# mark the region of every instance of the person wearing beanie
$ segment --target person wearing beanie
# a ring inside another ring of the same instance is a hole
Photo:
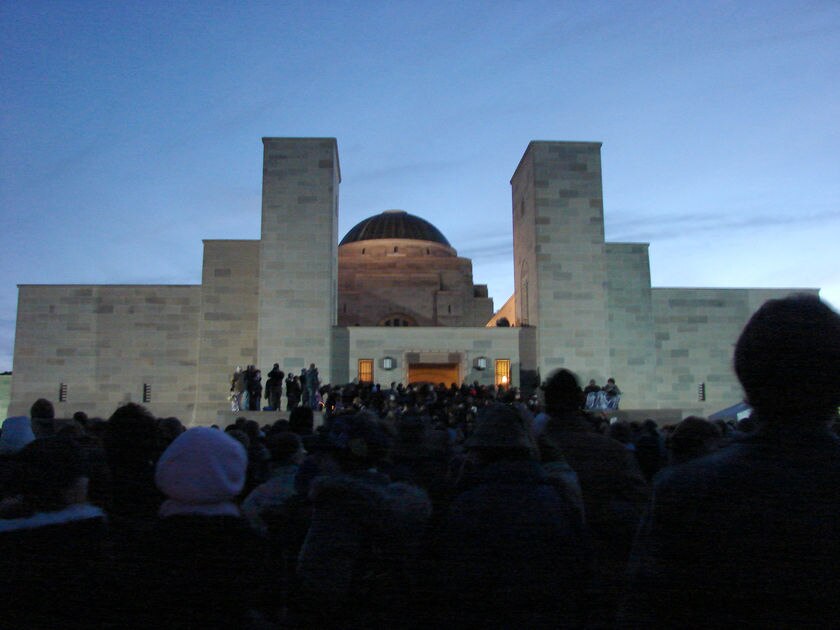
[[[247,453],[240,443],[224,433],[204,427],[197,427],[183,433],[173,441],[160,457],[156,466],[155,483],[168,499],[160,507],[160,516],[165,517],[180,514],[215,516],[220,515],[237,517],[241,515],[233,500],[244,486],[247,464]]]
[[[465,443],[469,458],[475,463],[475,471],[464,480],[436,536],[431,555],[431,593],[436,600],[426,607],[442,615],[429,622],[464,627],[574,627],[579,623],[584,589],[589,580],[590,556],[587,536],[581,516],[565,486],[550,479],[541,468],[527,418],[511,406],[501,403],[492,403],[479,412],[475,429]],[[450,594],[458,592],[457,602]]]
[[[653,498],[634,547],[628,593],[620,621],[622,627],[738,628],[837,628],[840,581],[840,440],[828,429],[840,402],[840,315],[814,295],[795,295],[765,302],[751,317],[734,346],[734,368],[756,421],[756,429],[699,458],[660,471],[654,481]],[[679,437],[679,426],[670,437]]]
[[[248,456],[242,444],[223,432],[205,427],[196,427],[183,432],[162,453],[156,464],[155,484],[166,497],[159,510],[159,519],[136,553],[140,570],[123,585],[125,597],[137,606],[129,615],[139,627],[200,627],[205,628],[242,627],[249,610],[258,604],[260,591],[268,582],[263,563],[264,551],[261,540],[251,530],[234,500],[244,486]],[[143,593],[142,601],[137,598],[136,593]]]

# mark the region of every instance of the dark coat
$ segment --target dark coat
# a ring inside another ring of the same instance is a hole
[[[0,536],[0,622],[4,628],[93,627],[101,620],[100,604],[102,600],[104,549],[107,528],[103,512],[89,505],[78,505],[59,512],[42,513],[28,518],[2,521]]]
[[[667,454],[662,437],[656,434],[645,432],[635,441],[635,455],[640,468],[646,480],[650,481],[653,477],[667,462]]]
[[[594,538],[609,545],[610,549],[625,561],[649,495],[649,490],[632,452],[619,442],[595,432],[581,414],[572,414],[564,417],[550,417],[541,439],[548,441],[563,454],[567,462],[577,474],[582,493],[586,520]]]
[[[296,381],[292,378],[286,378],[286,391],[287,401],[289,408],[296,406],[300,401],[302,393],[300,382]]]
[[[536,461],[509,461],[496,463],[478,471],[454,501],[436,537],[432,554],[432,602],[425,607],[439,615],[432,622],[461,627],[568,627],[579,624],[581,597],[589,581],[590,556],[588,540],[577,510],[562,488],[547,477]]]
[[[840,591],[840,441],[826,430],[789,429],[762,430],[703,458],[661,471],[655,479],[653,499],[633,551],[628,595],[621,620],[626,627],[837,627]]]
[[[593,590],[589,597],[590,624],[598,626],[612,623],[620,600],[624,574],[635,534],[640,523],[649,494],[649,490],[632,452],[619,442],[597,433],[580,413],[574,412],[561,417],[551,417],[539,439],[542,452],[557,448],[577,474],[582,494],[586,523],[592,537],[594,556],[594,573]]]
[[[431,503],[424,491],[408,484],[390,483],[383,474],[359,474],[316,478],[310,491],[313,507],[311,525],[300,552],[298,567],[298,585],[290,603],[295,609],[296,622],[307,627],[391,627],[404,622],[407,603],[411,596],[411,584],[420,542],[431,511]]]
[[[232,628],[244,626],[247,612],[261,603],[264,589],[271,585],[265,570],[265,551],[263,542],[250,528],[244,518],[227,516],[178,515],[159,519],[154,527],[137,547],[128,551],[128,557],[122,559],[123,566],[135,565],[132,573],[123,577],[117,597],[125,603],[126,609],[120,616],[125,624],[129,619],[137,628]]]

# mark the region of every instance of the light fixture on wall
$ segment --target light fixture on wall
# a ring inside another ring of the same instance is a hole
[[[386,370],[393,370],[396,366],[396,361],[393,357],[387,356],[381,360],[381,367]]]
[[[485,370],[487,367],[487,357],[481,356],[475,359],[473,364],[475,369],[480,370]]]

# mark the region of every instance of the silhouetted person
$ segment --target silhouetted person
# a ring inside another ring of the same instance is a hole
[[[667,443],[670,455],[670,464],[675,465],[684,463],[707,455],[714,451],[721,443],[722,435],[718,426],[701,417],[689,416],[680,422],[668,438]]]
[[[650,481],[653,477],[667,462],[667,455],[663,438],[659,433],[656,423],[652,419],[647,419],[643,424],[640,433],[635,442],[636,447],[635,454],[640,468],[647,481]]]
[[[586,523],[592,535],[595,558],[595,591],[590,598],[591,624],[604,624],[613,619],[620,599],[622,580],[633,539],[648,499],[648,488],[632,452],[619,442],[596,432],[582,411],[584,397],[575,374],[562,368],[551,374],[544,386],[546,411],[549,419],[539,440],[543,453],[554,451],[561,453],[577,475],[582,492]]]
[[[138,609],[127,612],[120,625],[147,628],[246,628],[246,615],[250,609],[258,604],[260,589],[266,582],[263,560],[264,550],[261,540],[250,529],[235,502],[244,485],[248,460],[245,449],[229,435],[209,428],[195,427],[180,434],[159,457],[155,473],[155,483],[165,496],[153,528],[146,535],[136,561],[134,573],[124,577],[127,596]]]
[[[40,398],[33,403],[30,409],[30,414],[32,429],[36,437],[47,437],[55,434],[55,413],[53,404],[48,399]]]
[[[429,607],[439,612],[434,625],[485,628],[538,628],[575,627],[580,621],[580,608],[589,577],[590,551],[580,514],[566,488],[550,479],[539,464],[536,448],[524,418],[510,406],[495,402],[480,411],[475,430],[465,443],[468,453],[467,467],[471,469],[437,532],[433,550],[434,566],[431,570],[437,600]]]
[[[279,367],[279,363],[275,363],[269,373],[265,386],[265,397],[270,407],[274,410],[280,410],[283,381],[285,374]]]
[[[801,295],[767,302],[750,318],[735,347],[734,368],[758,420],[758,431],[740,438],[708,456],[662,471],[655,483],[653,500],[634,548],[630,588],[621,620],[626,627],[836,627],[840,582],[840,442],[827,426],[840,401],[840,316],[814,296]]]
[[[17,453],[16,458],[20,468],[16,485],[17,501],[4,501],[0,509],[0,585],[3,595],[0,599],[0,623],[4,628],[65,628],[96,627],[97,604],[103,595],[96,590],[101,587],[100,570],[105,557],[104,543],[107,529],[105,515],[100,509],[87,502],[88,473],[83,451],[72,439],[60,437],[46,437],[30,442]]]
[[[112,478],[112,503],[109,510],[111,519],[133,521],[155,517],[163,496],[154,484],[154,474],[155,464],[161,451],[156,418],[144,407],[135,403],[128,403],[115,411],[110,418],[104,436],[105,454]]]

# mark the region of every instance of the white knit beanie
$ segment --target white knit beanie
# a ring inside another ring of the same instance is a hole
[[[170,498],[182,504],[205,505],[229,501],[241,491],[244,485],[248,459],[246,451],[242,444],[219,430],[203,427],[196,427],[186,431],[176,438],[163,453],[157,463],[155,479],[158,488]]]
[[[9,454],[18,452],[24,447],[35,439],[31,426],[31,422],[29,417],[21,416],[16,417],[9,417],[3,422],[2,429],[2,434],[0,434],[0,454]]]

